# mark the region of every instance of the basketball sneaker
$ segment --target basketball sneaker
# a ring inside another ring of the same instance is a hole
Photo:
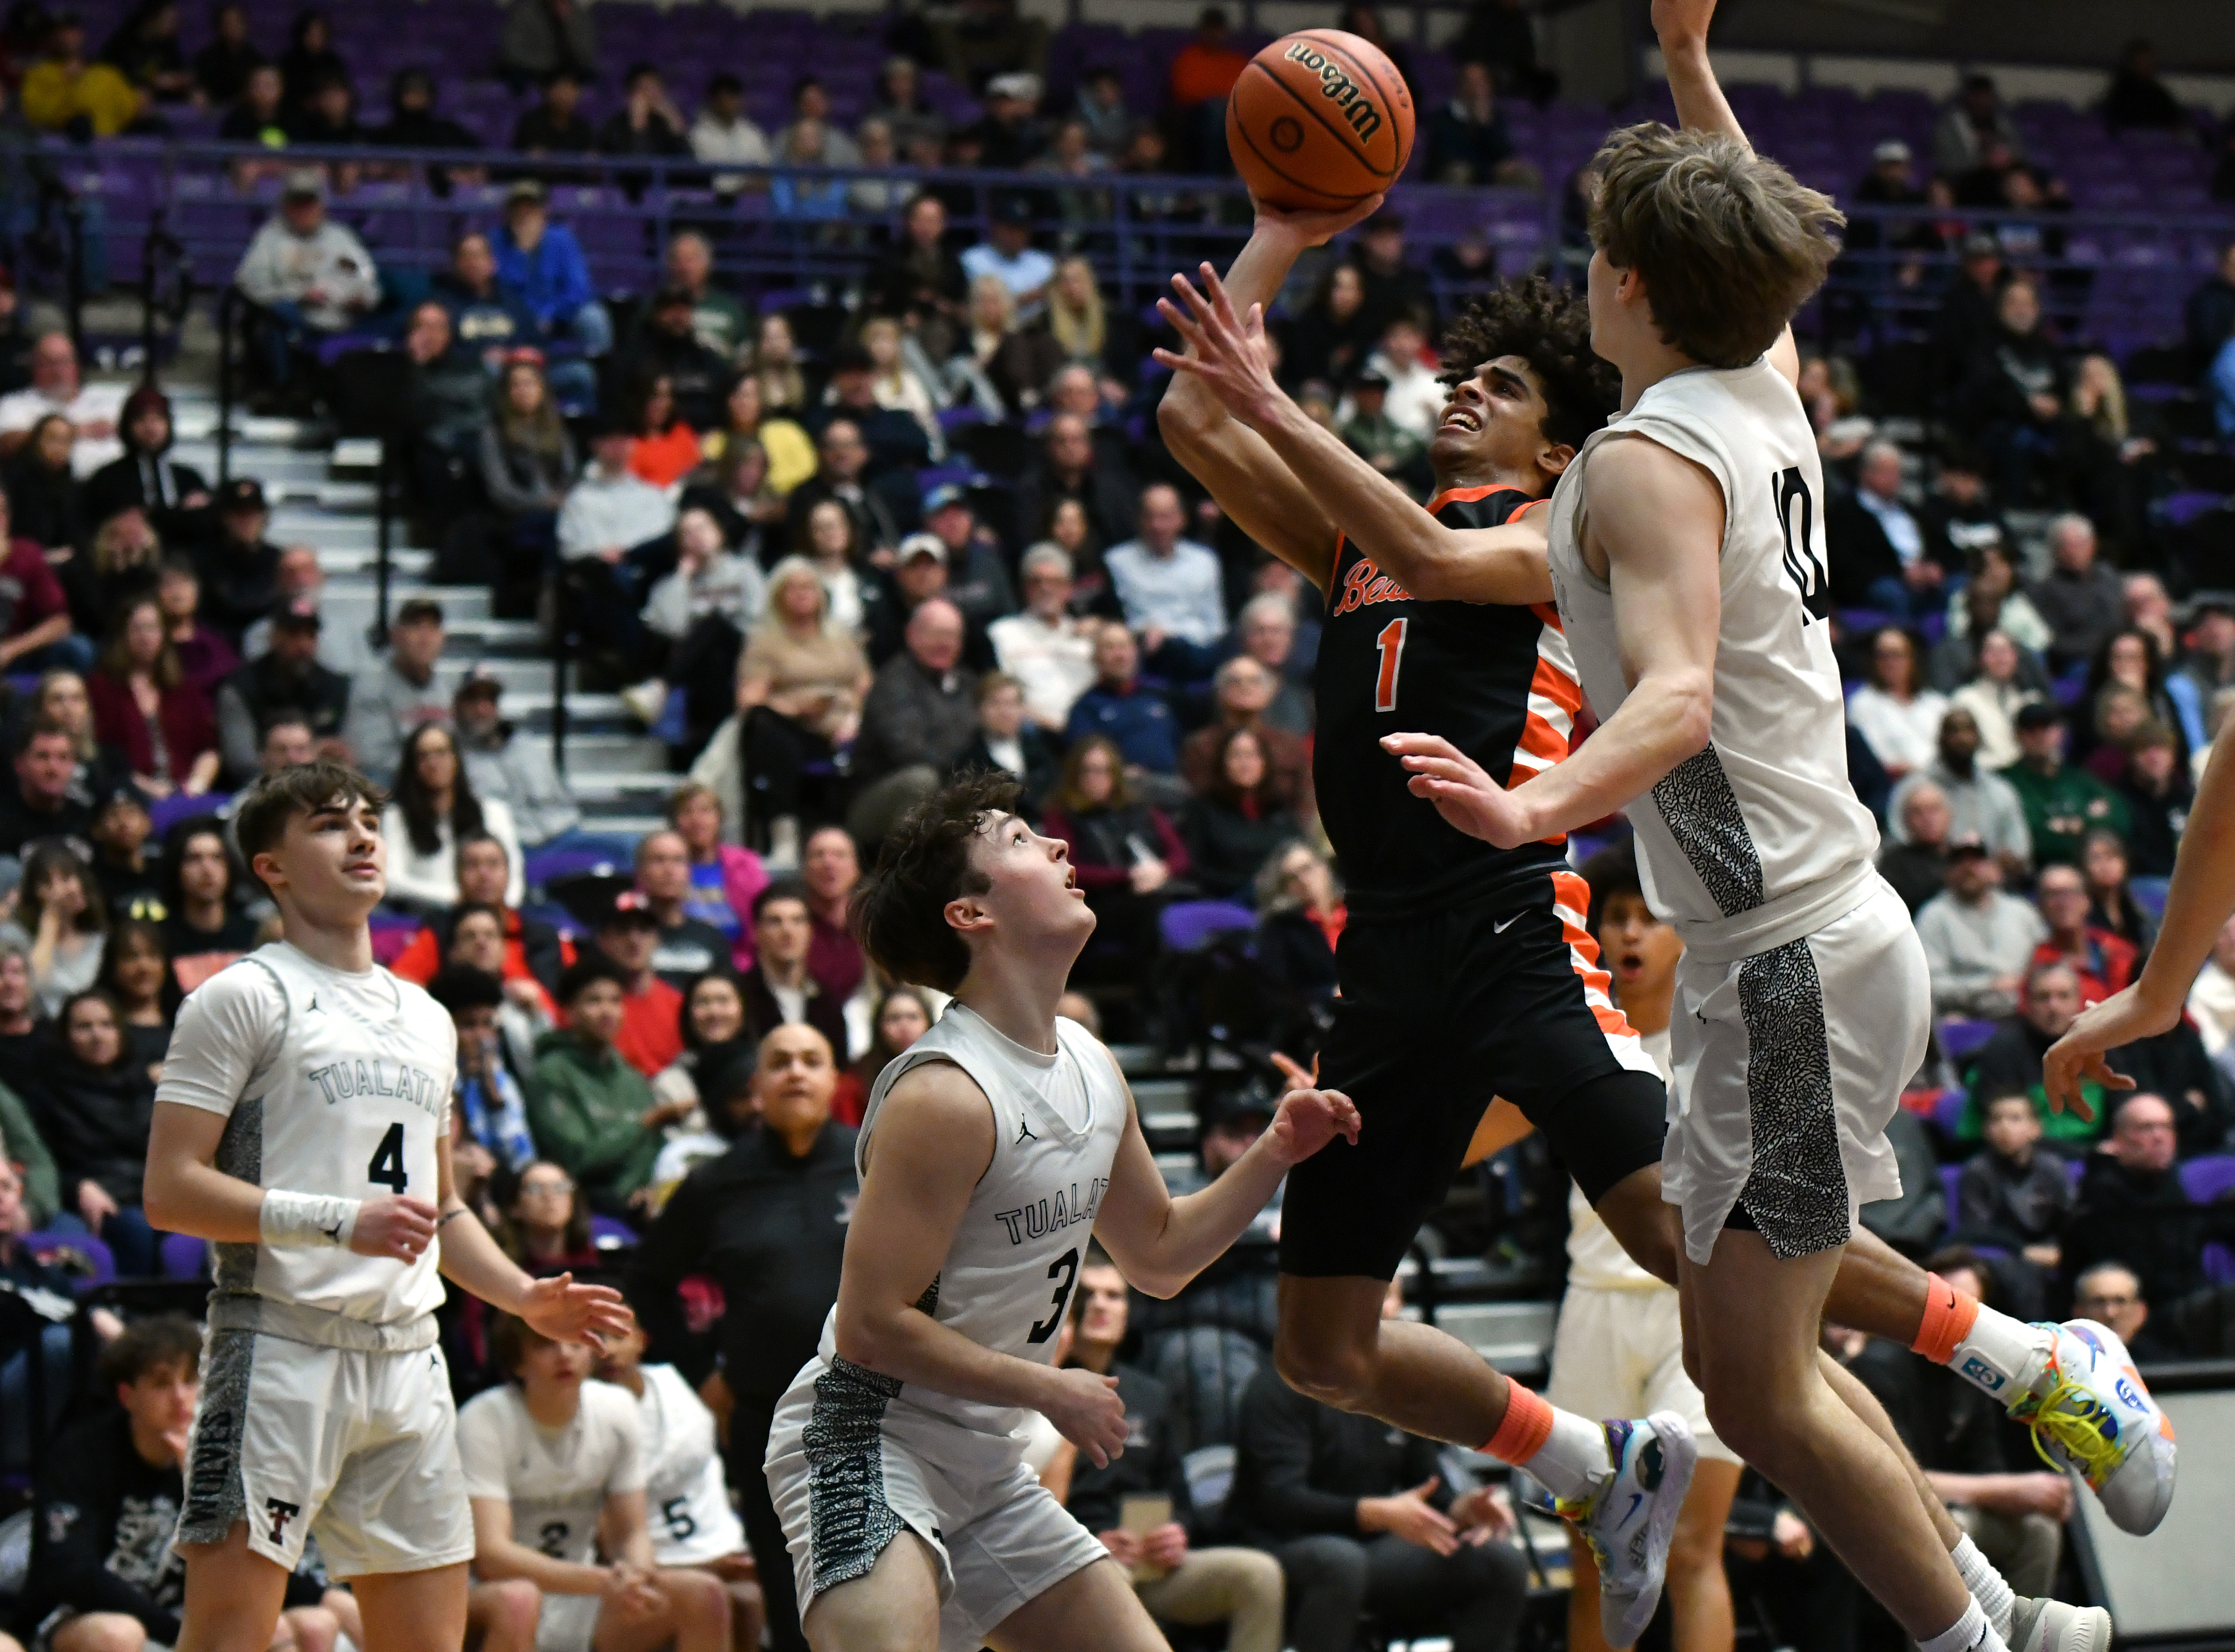
[[[2114,1630],[2110,1614],[2102,1607],[2081,1607],[2051,1599],[2021,1597],[2015,1599],[2007,1644],[2009,1652],[2109,1652]]]
[[[2154,1531],[2169,1505],[2175,1485],[2176,1449],[2172,1426],[2149,1394],[2120,1339],[2106,1326],[2093,1321],[2079,1320],[2042,1328],[2054,1334],[2036,1367],[2023,1373],[2009,1415],[2033,1429],[2036,1451],[2053,1466],[2081,1474],[2119,1529],[2139,1537]]]
[[[1596,1559],[1601,1579],[1603,1633],[1610,1648],[1632,1647],[1650,1622],[1662,1591],[1668,1554],[1679,1513],[1696,1464],[1696,1446],[1682,1417],[1663,1410],[1642,1419],[1609,1419],[1603,1424],[1610,1467],[1589,1498],[1559,1500],[1555,1509],[1583,1536]]]

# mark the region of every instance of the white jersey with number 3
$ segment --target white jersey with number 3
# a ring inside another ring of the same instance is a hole
[[[423,990],[377,967],[360,974],[334,970],[282,941],[225,967],[184,1001],[156,1098],[227,1116],[214,1168],[264,1188],[362,1199],[403,1194],[436,1203],[437,1140],[446,1130],[456,1056],[452,1019]],[[409,1347],[432,1341],[432,1314],[443,1298],[436,1241],[413,1262],[364,1256],[335,1247],[219,1243],[210,1318],[213,1327],[272,1332],[302,1341],[359,1347]]]
[[[1843,688],[1831,640],[1829,577],[1823,527],[1825,494],[1814,433],[1793,386],[1765,357],[1740,369],[1688,368],[1659,381],[1585,443],[1557,485],[1549,528],[1550,567],[1559,612],[1584,691],[1601,721],[1611,719],[1628,696],[1609,587],[1585,564],[1580,545],[1592,500],[1592,460],[1607,442],[1645,436],[1706,469],[1721,490],[1726,521],[1720,548],[1720,617],[1710,745],[1678,765],[1624,810],[1637,832],[1642,879],[1653,911],[1677,927],[1692,954],[1724,962],[1771,949],[1845,916],[1871,893],[1878,834],[1848,780]]]
[[[970,1077],[991,1104],[997,1137],[994,1150],[921,1306],[938,1321],[993,1352],[1044,1364],[1050,1362],[1131,1111],[1130,1098],[1111,1053],[1077,1022],[1057,1019],[1058,1052],[1050,1056],[1021,1046],[957,1000],[923,1037],[885,1068],[870,1096],[857,1143],[857,1164],[864,1170],[882,1104],[900,1076],[931,1060],[950,1061]],[[973,1472],[1017,1461],[1026,1411],[967,1400],[908,1384],[887,1412],[888,1426],[909,1411],[952,1426],[941,1444],[926,1444],[922,1430],[908,1435],[933,1461],[966,1459]],[[836,1359],[834,1309],[804,1379]]]

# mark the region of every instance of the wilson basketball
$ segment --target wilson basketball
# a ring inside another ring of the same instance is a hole
[[[1229,148],[1241,176],[1257,197],[1276,206],[1338,211],[1386,190],[1402,175],[1414,138],[1414,109],[1401,76],[1384,52],[1359,36],[1333,30],[1315,29],[1292,34],[1264,48],[1245,69],[1229,96],[1227,122]]]

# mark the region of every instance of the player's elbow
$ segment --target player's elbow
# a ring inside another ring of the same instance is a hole
[[[1652,686],[1654,698],[1648,703],[1659,705],[1667,721],[1668,743],[1673,761],[1680,761],[1707,747],[1713,733],[1714,692],[1712,671],[1688,669],[1670,673]]]
[[[876,1315],[850,1306],[842,1301],[837,1306],[833,1329],[834,1347],[838,1358],[871,1370],[886,1369],[886,1358],[894,1341],[888,1326]]]
[[[1224,416],[1223,410],[1206,397],[1202,396],[1184,375],[1175,375],[1158,403],[1157,419],[1160,435],[1176,456],[1196,442]]]
[[[187,1231],[188,1225],[178,1200],[174,1168],[160,1157],[151,1157],[147,1164],[142,1189],[142,1211],[149,1223],[160,1232]]]
[[[1194,1278],[1194,1270],[1183,1271],[1170,1268],[1151,1267],[1126,1270],[1127,1282],[1145,1295],[1159,1300],[1170,1300],[1178,1295]]]

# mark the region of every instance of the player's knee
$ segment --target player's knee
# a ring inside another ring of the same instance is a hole
[[[285,1615],[285,1622],[292,1634],[296,1652],[333,1652],[339,1635],[339,1622],[332,1613],[322,1608],[305,1608],[290,1611]]]
[[[1340,1409],[1352,1410],[1370,1388],[1373,1363],[1372,1349],[1329,1334],[1325,1326],[1305,1328],[1284,1318],[1275,1340],[1275,1363],[1279,1375],[1292,1389]]]
[[[538,1587],[527,1579],[514,1578],[483,1585],[491,1633],[501,1633],[521,1645],[533,1637],[540,1619],[541,1595]]]
[[[141,1652],[147,1641],[146,1632],[137,1620],[121,1614],[107,1612],[84,1615],[66,1622],[52,1633],[49,1641],[55,1652]]]
[[[1744,1460],[1775,1481],[1789,1459],[1791,1432],[1773,1406],[1766,1404],[1759,1390],[1750,1393],[1744,1383],[1717,1381],[1717,1373],[1710,1367],[1701,1383],[1709,1425],[1718,1439]]]
[[[731,1612],[729,1592],[721,1580],[710,1573],[692,1570],[682,1569],[663,1573],[663,1589],[667,1593],[680,1622],[697,1627],[727,1629]]]

